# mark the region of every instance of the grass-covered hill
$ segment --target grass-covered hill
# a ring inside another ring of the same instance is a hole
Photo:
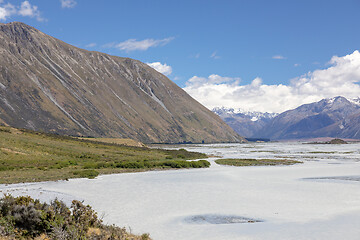
[[[206,155],[199,153],[189,152],[183,149],[177,150],[170,150],[152,149],[145,147],[135,147],[97,141],[95,139],[89,140],[30,131],[22,129],[0,126],[0,183],[10,183],[25,182],[44,181],[84,177],[95,177],[99,174],[103,174],[160,169],[181,168],[198,168],[207,167],[211,164],[207,160],[193,161],[185,161],[192,159],[206,158]]]

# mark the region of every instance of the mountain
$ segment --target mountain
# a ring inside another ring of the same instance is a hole
[[[196,101],[180,88],[166,77],[142,62],[128,58],[117,57],[98,52],[92,52],[77,48],[45,34],[34,28],[19,22],[0,24],[0,123],[14,127],[61,134],[82,136],[103,137],[131,138],[147,143],[208,142],[239,142],[245,140],[237,134],[216,115]]]
[[[237,109],[221,107],[222,108],[214,108],[212,111],[218,115],[231,127],[240,135],[246,137],[251,137],[268,123],[276,116],[279,114],[275,113],[268,113],[245,111],[241,109]]]
[[[339,96],[334,98],[324,99],[318,102],[303,105],[295,109],[287,111],[278,115],[269,123],[252,136],[274,139],[297,139],[306,138],[329,137],[336,137],[360,139],[360,105],[356,99],[350,101],[343,97]]]

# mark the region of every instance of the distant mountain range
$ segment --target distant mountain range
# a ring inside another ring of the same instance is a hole
[[[247,137],[252,137],[257,132],[270,122],[270,121],[279,114],[275,113],[268,113],[245,111],[241,109],[227,108],[221,107],[223,108],[214,108],[212,111],[218,115],[231,127],[238,133],[242,136]]]
[[[332,137],[345,138],[360,139],[360,98],[349,100],[343,97],[340,96],[332,98],[326,99],[314,103],[302,105],[295,109],[287,111],[277,115],[265,114],[256,113],[256,116],[265,116],[265,118],[258,118],[251,122],[254,113],[246,113],[244,117],[235,111],[229,111],[216,109],[212,110],[216,113],[236,131],[243,134],[244,137],[261,138],[268,138],[273,140],[296,139],[300,139],[326,137]],[[247,132],[242,129],[247,127]]]
[[[196,101],[169,79],[144,63],[132,59],[113,56],[98,52],[87,51],[73,46],[47,35],[32,27],[18,22],[0,24],[0,124],[46,132],[79,136],[130,138],[147,143],[209,142],[238,142],[245,141],[216,115]]]

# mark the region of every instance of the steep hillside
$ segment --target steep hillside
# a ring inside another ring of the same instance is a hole
[[[270,123],[253,135],[255,137],[264,137],[272,139],[298,139],[305,138],[328,137],[360,138],[359,128],[360,126],[360,105],[350,101],[343,97],[339,96],[331,99],[324,99],[318,102],[303,105],[293,110],[290,110],[282,113],[273,119]]]
[[[147,143],[160,142],[174,143],[186,141],[197,142],[235,142],[244,140],[238,135],[217,116],[193,99],[179,87],[163,75],[140,61],[112,56],[97,52],[92,52],[77,48],[47,35],[23,23],[0,24],[0,123],[15,127],[55,133],[82,136],[131,138]]]

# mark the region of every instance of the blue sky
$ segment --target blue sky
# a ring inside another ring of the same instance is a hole
[[[335,95],[347,95],[352,98],[360,95],[353,91],[325,92],[318,88],[316,93],[292,99],[283,92],[262,100],[253,97],[262,93],[261,87],[272,86],[276,88],[265,91],[280,91],[281,86],[293,86],[287,94],[296,95],[299,89],[294,89],[297,81],[307,75],[310,83],[315,72],[328,70],[339,65],[341,61],[329,63],[334,56],[345,57],[347,55],[354,56],[357,63],[357,54],[353,55],[359,48],[360,40],[360,0],[327,1],[313,0],[292,1],[246,0],[201,0],[164,1],[156,0],[109,0],[105,1],[83,0],[11,0],[0,0],[0,21],[5,23],[13,21],[22,21],[48,34],[78,47],[124,57],[131,57],[147,63],[157,62],[158,71],[165,70],[169,78],[189,92],[194,97],[210,108],[216,106],[239,107],[251,110],[278,112],[308,102]],[[258,85],[258,92],[248,95],[249,90],[236,94],[228,88],[252,86]],[[215,98],[216,92],[204,89],[204,85],[221,88],[227,93],[220,99]],[[278,99],[277,107],[263,106],[272,97]],[[250,104],[242,98],[253,99],[257,104]],[[349,80],[357,88],[359,80]],[[209,97],[213,97],[213,103],[205,102]],[[205,91],[202,96],[198,95],[198,89]],[[227,102],[230,94],[233,100]]]

